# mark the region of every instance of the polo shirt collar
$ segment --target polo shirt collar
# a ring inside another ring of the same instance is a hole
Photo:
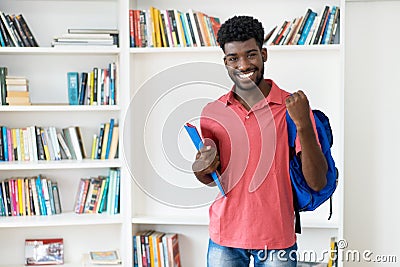
[[[271,88],[270,92],[266,98],[266,103],[270,104],[271,103],[282,105],[281,104],[285,102],[284,101],[283,96],[281,92],[281,89],[277,86],[275,82],[274,82],[270,79],[266,79],[266,82],[270,84],[271,84]],[[233,91],[234,87],[232,87],[231,91],[228,92],[225,99],[225,106],[227,106],[237,101],[234,97],[234,93]],[[257,103],[256,106],[258,105]]]

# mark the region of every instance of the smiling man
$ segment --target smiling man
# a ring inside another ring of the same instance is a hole
[[[286,118],[284,114],[288,111],[298,130],[296,153],[301,153],[303,173],[309,186],[317,191],[323,188],[326,183],[327,165],[316,137],[315,126],[307,98],[301,90],[292,94],[281,89],[274,81],[264,78],[264,65],[268,57],[267,50],[262,47],[264,32],[262,25],[258,20],[248,16],[235,16],[223,23],[218,33],[218,42],[224,53],[224,64],[234,84],[231,91],[205,106],[200,119],[201,132],[206,145],[198,153],[192,167],[198,180],[210,186],[214,185],[210,172],[218,171],[227,197],[218,197],[210,207],[209,244],[207,262],[209,267],[237,267],[248,266],[252,256],[256,267],[267,266],[296,266],[296,251],[297,247],[294,226],[294,214],[292,192],[289,171],[289,151]]]

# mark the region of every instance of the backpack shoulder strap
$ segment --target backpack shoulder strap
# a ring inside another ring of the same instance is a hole
[[[297,131],[296,127],[287,110],[286,111],[286,119],[287,123],[288,135],[289,147],[294,148],[295,146],[295,141],[297,133]],[[293,203],[295,214],[295,231],[296,233],[301,234],[301,227],[300,214],[298,206],[297,196],[294,187],[292,186]]]
[[[291,147],[295,147],[295,141],[297,133],[297,131],[296,127],[287,110],[286,111],[286,117],[288,133],[289,146]]]

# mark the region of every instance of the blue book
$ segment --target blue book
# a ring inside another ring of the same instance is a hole
[[[299,40],[297,44],[300,45],[304,45],[308,35],[311,29],[313,23],[317,14],[318,13],[314,13],[316,12],[311,11],[308,17],[306,22],[305,23],[304,27]]]
[[[110,119],[109,129],[107,143],[106,148],[105,159],[108,159],[109,157],[110,146],[111,144],[113,132],[114,124],[114,119],[112,119],[114,118]]]
[[[115,105],[115,74],[116,68],[115,63],[110,63],[109,68],[110,82],[110,86],[109,105]]]
[[[8,161],[8,150],[7,133],[7,127],[5,126],[2,127],[3,143],[4,159],[6,161]]]
[[[196,127],[193,125],[189,123],[186,123],[184,126],[190,137],[197,150],[200,150],[204,145],[202,140]],[[223,196],[226,196],[225,192],[219,180],[217,172],[213,172],[211,175],[214,181],[218,187],[220,191]]]
[[[5,216],[6,215],[5,210],[5,198],[6,200],[5,193],[3,197],[3,195],[1,185],[0,188],[0,212],[1,216]]]
[[[6,47],[6,45],[3,38],[2,33],[0,30],[0,46],[2,47]]]
[[[333,6],[331,12],[330,12],[328,20],[326,24],[326,30],[325,30],[323,38],[321,43],[324,44],[328,44],[331,34],[335,16],[336,10],[337,12],[337,7],[335,6]]]
[[[68,88],[68,92],[69,104],[72,105],[78,105],[79,103],[78,95],[79,93],[79,76],[78,72],[68,72],[67,74]]]
[[[116,169],[115,172],[115,180],[116,178],[115,183],[115,198],[113,214],[117,214],[119,213],[120,193],[120,170]]]
[[[38,175],[38,177],[36,179],[36,185],[38,197],[40,209],[40,215],[47,215],[47,210],[44,197],[43,192],[42,184],[40,175]]]

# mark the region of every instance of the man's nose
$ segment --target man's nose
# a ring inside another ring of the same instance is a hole
[[[240,57],[238,60],[238,69],[242,71],[244,71],[248,69],[250,65],[250,63],[247,57]]]

